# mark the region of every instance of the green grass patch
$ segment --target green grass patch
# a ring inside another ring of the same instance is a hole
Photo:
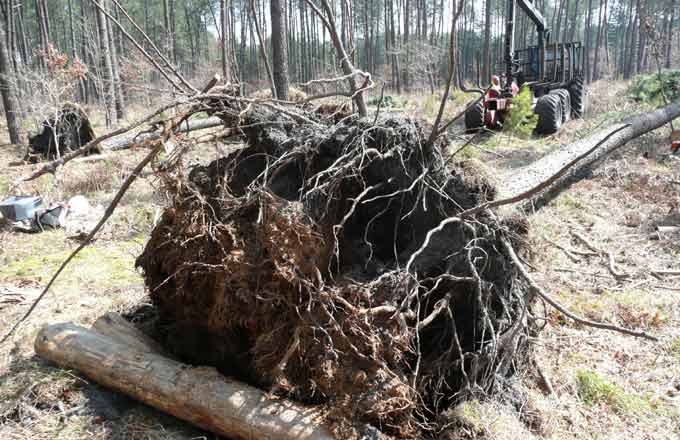
[[[576,375],[576,379],[578,394],[580,398],[586,405],[605,404],[609,406],[615,411],[620,414],[644,415],[653,412],[652,406],[647,399],[639,396],[626,393],[624,389],[618,385],[610,381],[596,372],[591,370],[582,369],[577,371]]]
[[[668,347],[668,352],[676,359],[679,364],[680,362],[680,337],[675,337],[670,343]]]
[[[576,197],[568,193],[564,193],[556,199],[554,203],[556,208],[568,211],[575,210],[583,210],[589,207],[583,201]]]
[[[89,246],[83,249],[65,269],[55,285],[61,287],[79,285],[83,283],[91,283],[105,289],[141,283],[141,277],[135,270],[134,266],[135,254],[139,247],[138,243],[132,242],[109,243],[104,247]],[[0,268],[0,279],[34,278],[49,279],[71,252],[71,248],[53,252],[45,251],[55,246],[49,240],[50,232],[45,232],[46,242],[44,246],[34,243],[33,249],[37,251],[16,260],[8,262]]]
[[[4,176],[0,175],[0,195],[2,195],[6,194],[9,190],[9,186],[10,186],[8,178]]]

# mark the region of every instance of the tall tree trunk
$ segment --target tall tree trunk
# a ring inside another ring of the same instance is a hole
[[[637,52],[634,59],[636,60],[635,67],[635,73],[637,74],[642,71],[642,65],[644,56],[645,46],[645,38],[644,27],[643,22],[645,13],[644,12],[644,4],[642,0],[637,0],[637,4],[636,8],[637,12],[636,28],[635,32],[634,37],[637,37]]]
[[[588,6],[586,23],[585,42],[585,48],[584,67],[586,78],[586,82],[591,82],[591,75],[590,62],[591,56],[592,18],[592,0],[588,0]]]
[[[485,6],[484,43],[483,49],[482,76],[482,81],[485,85],[490,80],[491,72],[491,50],[490,46],[491,42],[491,0],[486,0]]]
[[[285,20],[286,13],[285,10],[285,0],[271,0],[270,4],[271,14],[271,25],[272,35],[277,37],[272,38],[273,64],[273,69],[276,97],[281,100],[288,100],[288,63],[286,42],[287,40],[287,32]]]
[[[668,13],[668,19],[666,35],[665,50],[665,68],[670,70],[671,66],[671,58],[672,48],[673,32],[674,16],[676,0],[671,0],[670,3]]]
[[[600,6],[598,10],[598,29],[594,54],[593,66],[591,78],[595,82],[598,78],[598,65],[600,48],[601,44],[603,25],[603,0],[600,0]]]
[[[227,3],[228,0],[220,0],[220,19],[222,31],[221,34],[221,50],[222,72],[224,80],[230,83],[231,79],[231,72],[229,48],[230,48],[228,37],[229,31],[229,25]]]
[[[410,60],[410,56],[409,55],[410,49],[409,45],[410,41],[410,17],[411,13],[410,8],[410,0],[405,0],[404,13],[403,41],[403,45],[405,61],[404,65],[403,78],[403,86],[408,90],[410,87],[410,81],[408,68]]]
[[[163,17],[165,34],[164,35],[164,46],[166,51],[168,55],[168,59],[174,61],[174,57],[172,41],[172,34],[170,14],[170,6],[169,0],[163,0]]]
[[[267,54],[266,44],[260,28],[260,24],[256,14],[257,14],[255,0],[250,0],[251,12],[253,21],[259,42],[260,54],[264,63],[270,85],[272,97],[277,96],[276,87],[270,65]]]
[[[107,128],[117,124],[115,104],[116,100],[115,81],[114,76],[107,27],[107,18],[102,9],[96,8],[97,21],[99,29],[100,55],[102,59],[102,65],[104,66],[102,78],[105,107]],[[103,9],[106,5],[101,3]]]
[[[19,121],[19,103],[15,91],[15,86],[12,82],[15,76],[9,55],[6,40],[5,24],[0,19],[0,92],[2,95],[4,110],[11,143],[16,144],[23,144],[23,135],[21,125]]]
[[[24,17],[24,11],[23,4],[20,3],[18,13],[18,21],[17,21],[22,59],[24,65],[28,65],[31,61],[32,57],[28,50],[29,45],[28,42],[27,34],[25,30]]]
[[[571,24],[568,39],[569,43],[575,41],[576,32],[579,27],[580,20],[579,18],[579,14],[580,0],[576,0],[574,10],[574,17],[570,20]]]
[[[109,36],[109,45],[111,61],[112,72],[114,84],[116,116],[118,120],[123,120],[125,116],[125,105],[119,66],[117,46],[115,42],[114,34],[111,23],[107,23],[106,29]]]

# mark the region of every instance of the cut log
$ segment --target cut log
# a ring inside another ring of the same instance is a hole
[[[163,347],[151,338],[143,333],[117,313],[109,312],[97,319],[92,327],[93,330],[118,342],[127,345],[131,348],[152,353],[160,354],[168,356]]]
[[[92,380],[136,399],[209,431],[235,439],[318,440],[329,440],[334,438],[324,424],[322,412],[318,408],[304,406],[287,400],[267,396],[263,391],[227,378],[219,374],[214,368],[190,366],[170,359],[149,350],[155,350],[154,344],[144,339],[136,340],[137,331],[108,314],[94,325],[97,331],[88,329],[69,323],[46,326],[39,333],[35,342],[36,354],[65,368],[76,369]]]
[[[146,133],[139,135],[130,135],[110,140],[102,144],[103,150],[112,151],[116,151],[130,148],[143,142],[150,140],[154,140],[160,137],[159,133],[153,132],[155,133]],[[180,133],[188,133],[188,132],[211,128],[223,125],[223,122],[217,117],[204,118],[206,119],[193,120],[181,125],[177,132]]]
[[[508,177],[501,189],[500,198],[509,198],[526,191],[539,185],[571,161],[587,153],[582,159],[571,168],[570,172],[551,184],[540,196],[531,201],[535,204],[542,205],[551,199],[563,189],[576,181],[588,171],[599,164],[603,159],[624,145],[631,140],[660,127],[680,116],[680,101],[659,109],[631,117],[619,123],[597,131],[589,136],[566,146],[525,167],[512,171],[512,175]],[[615,130],[626,126],[596,148],[593,148]]]

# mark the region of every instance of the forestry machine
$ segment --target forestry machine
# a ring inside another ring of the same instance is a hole
[[[503,120],[512,109],[512,101],[522,87],[529,87],[534,97],[534,111],[538,116],[538,121],[535,131],[540,134],[552,134],[559,130],[560,126],[571,117],[582,118],[585,108],[585,93],[583,79],[583,47],[581,42],[556,43],[550,42],[550,33],[546,26],[546,22],[531,0],[507,0],[507,12],[504,51],[505,70],[500,76],[494,75],[491,80],[491,86],[481,100],[475,105],[468,109],[465,115],[465,125],[467,130],[471,131],[483,128],[494,129],[502,127]],[[537,45],[516,51],[514,47],[516,4],[522,9],[536,26],[537,32]]]

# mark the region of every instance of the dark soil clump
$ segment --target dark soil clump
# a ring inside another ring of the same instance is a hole
[[[154,304],[168,329],[168,344],[189,362],[212,365],[227,374],[307,403],[326,404],[340,438],[358,434],[357,427],[371,425],[384,433],[401,438],[436,437],[438,415],[461,397],[490,392],[520,365],[526,350],[528,293],[500,242],[504,237],[519,247],[528,228],[521,219],[505,219],[488,210],[468,219],[457,219],[456,214],[492,199],[497,191],[474,167],[447,164],[440,144],[428,146],[422,125],[410,119],[349,119],[343,124],[310,126],[259,110],[239,116],[247,142],[246,147],[206,166],[197,167],[177,184],[173,204],[167,208],[137,263],[142,269]]]

